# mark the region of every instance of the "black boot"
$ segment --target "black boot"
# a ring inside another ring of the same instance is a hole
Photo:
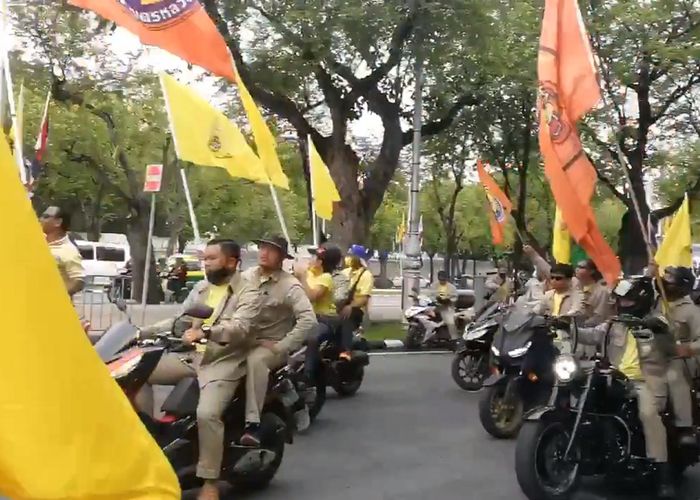
[[[657,497],[660,499],[676,499],[676,494],[672,468],[669,463],[657,463]]]

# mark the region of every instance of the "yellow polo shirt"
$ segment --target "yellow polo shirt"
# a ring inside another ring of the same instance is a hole
[[[66,235],[64,238],[48,243],[52,255],[56,261],[60,274],[66,288],[66,290],[69,286],[71,281],[84,279],[85,275],[82,263],[82,258],[77,248]]]
[[[348,267],[342,271],[348,276],[351,288],[357,281],[357,284],[354,296],[371,296],[372,294],[374,283],[374,279],[370,270],[366,269],[364,273],[361,272],[366,268],[361,268],[354,270]],[[366,312],[367,308],[366,304],[362,309]]]
[[[552,314],[555,316],[559,316],[561,313],[561,309],[565,296],[566,295],[558,292],[555,292],[553,296],[553,305]]]
[[[221,302],[225,300],[227,296],[230,284],[226,283],[221,285],[211,285],[210,284],[205,302],[206,306],[212,307],[215,311],[218,309]],[[214,314],[202,322],[204,326],[212,326],[214,321]]]
[[[643,380],[643,377],[640,364],[637,342],[633,335],[628,330],[625,349],[619,365],[619,370],[631,380]]]
[[[336,308],[333,298],[333,280],[330,273],[318,273],[310,268],[307,272],[306,280],[310,288],[314,289],[320,287],[324,289],[323,295],[311,303],[314,311],[317,315],[329,316],[333,316],[337,314]]]

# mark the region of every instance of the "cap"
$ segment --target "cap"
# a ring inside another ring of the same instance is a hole
[[[270,236],[266,236],[262,238],[252,241],[258,245],[268,245],[273,246],[279,249],[285,259],[292,259],[293,257],[289,254],[288,247],[288,242],[283,236],[277,235]]]

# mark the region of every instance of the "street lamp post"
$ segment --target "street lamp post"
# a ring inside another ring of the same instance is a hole
[[[421,141],[422,113],[422,101],[424,60],[422,44],[423,39],[422,26],[418,23],[415,30],[414,46],[415,58],[414,74],[415,82],[415,90],[413,120],[413,134],[411,175],[409,197],[409,225],[404,244],[403,268],[403,282],[402,305],[404,309],[411,303],[410,298],[414,290],[419,290],[420,286],[421,256],[421,244],[419,231],[420,217],[419,197],[420,189]],[[420,0],[416,0],[416,8],[420,9]]]

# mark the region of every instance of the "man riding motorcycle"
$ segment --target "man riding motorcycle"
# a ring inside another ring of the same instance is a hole
[[[282,365],[289,353],[299,348],[317,324],[311,303],[302,286],[296,278],[282,269],[283,260],[293,258],[289,255],[287,239],[280,236],[273,236],[254,241],[258,246],[258,266],[245,271],[243,275],[252,288],[256,290],[260,297],[260,310],[255,322],[253,334],[257,344],[248,354],[246,362],[247,375],[246,384],[246,429],[240,443],[249,446],[260,445],[259,429],[260,425],[260,416],[267,392],[270,370]]]
[[[667,316],[671,322],[671,327],[676,343],[676,357],[669,364],[665,382],[661,383],[657,390],[661,395],[670,394],[677,426],[681,435],[681,445],[692,446],[696,444],[692,421],[692,410],[691,387],[692,379],[697,376],[698,366],[698,356],[700,356],[700,310],[693,302],[690,296],[695,279],[691,269],[686,267],[667,267],[664,271],[662,281],[668,304]]]
[[[578,329],[578,339],[581,344],[596,346],[604,342],[607,336],[607,356],[611,364],[621,371],[634,385],[638,399],[639,415],[645,437],[647,458],[656,462],[658,474],[657,483],[657,493],[659,498],[668,499],[675,498],[675,491],[668,459],[667,435],[655,397],[654,386],[659,379],[663,379],[668,361],[664,350],[644,343],[633,336],[629,326],[622,318],[626,315],[642,320],[644,326],[663,335],[669,328],[663,317],[652,313],[654,302],[654,288],[649,278],[644,277],[621,281],[613,291],[616,313],[620,315],[620,319],[609,320],[594,327],[586,327]]]
[[[457,340],[459,337],[455,321],[455,305],[458,295],[457,288],[451,283],[449,283],[446,271],[439,271],[437,275],[438,281],[431,291],[438,305],[437,309],[446,325],[452,340]]]
[[[260,315],[260,302],[257,291],[248,285],[237,270],[240,260],[240,248],[234,241],[225,239],[210,240],[204,251],[204,265],[206,280],[197,284],[183,305],[183,311],[197,303],[204,303],[215,309],[213,315],[203,322],[195,319],[182,337],[183,343],[190,344],[206,338],[207,342],[204,352],[168,353],[162,357],[146,385],[137,398],[137,404],[141,410],[153,416],[153,400],[152,385],[176,385],[181,379],[197,376],[200,388],[200,395],[197,410],[197,420],[199,436],[199,459],[196,475],[205,480],[198,500],[218,500],[219,496],[216,484],[220,474],[224,447],[224,424],[221,417],[234,395],[240,380],[246,373],[245,359],[251,347],[253,321]],[[141,337],[148,337],[167,330],[172,327],[173,319],[168,319],[141,330]]]

